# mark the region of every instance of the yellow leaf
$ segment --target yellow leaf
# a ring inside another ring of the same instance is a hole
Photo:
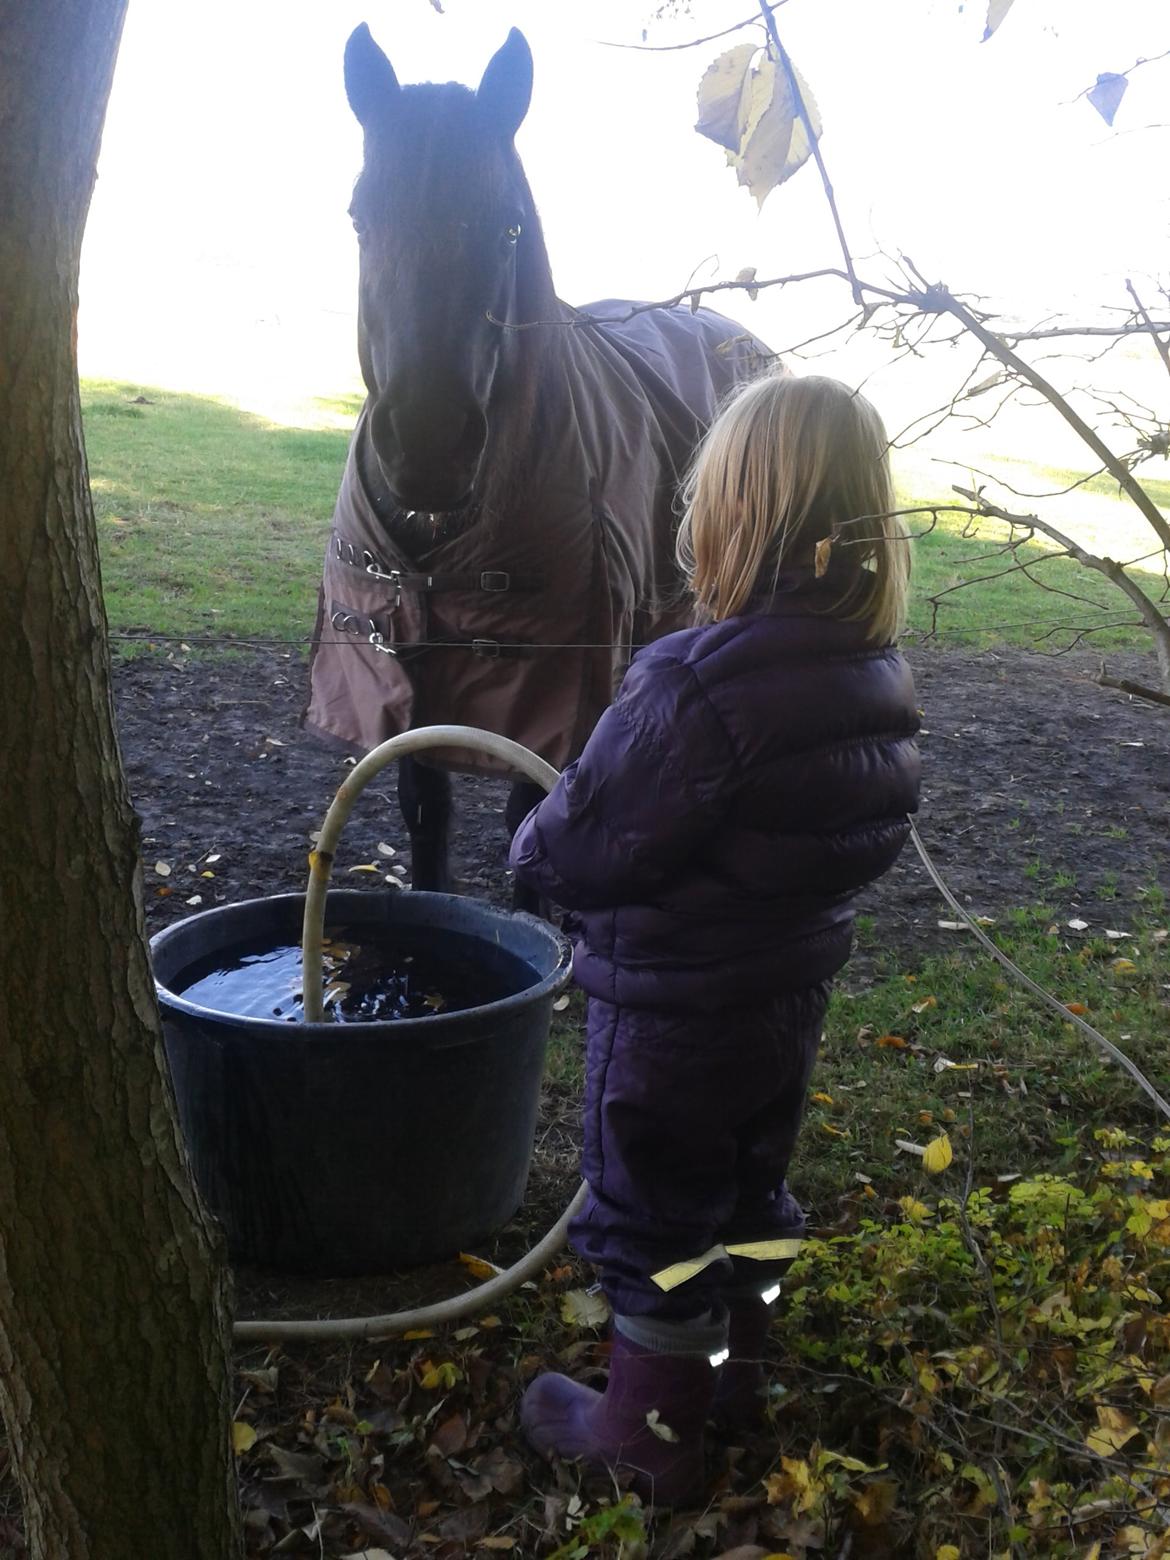
[[[916,1014],[920,1014],[928,1009],[935,1008],[938,1004],[937,997],[930,995],[916,1003],[912,1004],[911,1011]]]
[[[232,1427],[232,1443],[234,1452],[238,1456],[244,1454],[254,1446],[257,1440],[257,1433],[253,1425],[240,1421],[234,1421]]]
[[[608,1321],[610,1313],[609,1305],[601,1293],[592,1294],[582,1289],[568,1290],[560,1299],[560,1314],[563,1321],[570,1325],[585,1327],[601,1327]]]
[[[451,1361],[436,1364],[424,1362],[427,1367],[420,1378],[420,1386],[425,1390],[434,1390],[441,1388],[448,1390],[460,1380],[460,1373]]]
[[[1110,967],[1115,973],[1125,975],[1137,973],[1137,966],[1130,958],[1120,957],[1110,961]]]
[[[832,1137],[839,1138],[849,1138],[849,1131],[842,1129],[829,1122],[821,1121],[820,1126],[823,1133]]]
[[[868,1484],[854,1499],[853,1503],[863,1522],[868,1525],[878,1526],[887,1521],[895,1507],[897,1495],[897,1484],[892,1481],[884,1480]]]
[[[487,1260],[471,1254],[460,1252],[458,1256],[460,1261],[465,1265],[474,1277],[484,1280],[489,1279],[499,1274],[503,1270]]]
[[[432,1329],[421,1328],[419,1329],[410,1329],[403,1334],[404,1341],[415,1341],[429,1338],[434,1336]]]
[[[878,1036],[874,1043],[880,1048],[907,1049],[907,1042],[902,1036],[890,1034]]]
[[[822,1091],[818,1091],[813,1093],[811,1097],[814,1102],[822,1104],[831,1107],[834,1103],[832,1096]]]
[[[1090,1450],[1102,1455],[1110,1455],[1123,1447],[1138,1430],[1137,1424],[1120,1410],[1107,1405],[1097,1405],[1098,1427],[1086,1433],[1085,1442]]]
[[[955,1546],[950,1544],[946,1544],[939,1547],[936,1551],[935,1560],[961,1560],[960,1550]]]
[[[514,1548],[516,1541],[513,1537],[506,1535],[494,1535],[482,1538],[477,1541],[476,1548],[498,1551],[506,1551]]]
[[[911,1196],[905,1196],[899,1199],[899,1205],[907,1218],[913,1223],[918,1223],[932,1216],[932,1211],[924,1204]]]
[[[923,1167],[930,1173],[942,1173],[953,1161],[953,1151],[948,1134],[944,1132],[925,1147],[923,1155]]]

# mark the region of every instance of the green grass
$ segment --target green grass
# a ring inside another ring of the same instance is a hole
[[[887,955],[873,984],[851,988],[848,969],[834,991],[808,1109],[791,1177],[795,1191],[822,1227],[834,1223],[842,1200],[875,1197],[921,1196],[935,1183],[916,1157],[896,1148],[898,1138],[924,1145],[944,1130],[954,1141],[956,1163],[972,1159],[977,1185],[1005,1174],[1063,1170],[1077,1160],[1094,1128],[1106,1123],[1140,1130],[1155,1125],[1154,1107],[1128,1076],[1109,1063],[1085,1034],[1034,999],[964,933],[954,933],[954,950],[907,967]],[[1071,931],[1050,906],[1039,903],[1011,911],[990,930],[1002,950],[1061,1001],[1079,1005],[1077,1011],[1123,1049],[1164,1094],[1169,1091],[1167,1037],[1170,1032],[1170,906],[1156,885],[1120,917],[1116,930],[1133,933],[1121,939]],[[554,1017],[547,1076],[557,1093],[579,1092],[583,1078],[584,1000],[575,990],[569,1008]],[[875,952],[880,932],[859,918],[858,945]]]
[[[359,396],[321,397],[304,408],[304,427],[282,426],[217,399],[106,381],[87,381],[82,388],[86,437],[102,553],[106,598],[112,631],[140,636],[304,639],[311,631],[321,562],[348,442],[346,427],[358,414]],[[1096,576],[1034,544],[1021,553],[1050,587],[1094,598],[1100,609],[1040,589],[1018,572],[948,595],[936,618],[939,644],[985,648],[999,643],[1062,648],[1080,626],[1134,615],[1127,602]],[[934,621],[928,598],[962,580],[998,573],[1013,561],[994,556],[1004,528],[981,521],[974,536],[964,534],[964,517],[942,515],[936,529],[916,540],[911,627],[928,634]],[[1091,644],[1102,649],[1145,648],[1143,631],[1122,627],[1094,635]],[[1160,576],[1139,575],[1152,595],[1161,591]],[[916,517],[911,526],[921,531],[926,517]],[[1123,505],[1112,507],[1130,523]]]
[[[284,428],[214,399],[92,380],[83,386],[83,415],[101,549],[107,609],[114,632],[301,639],[312,631],[317,585],[335,497],[345,459],[349,435],[333,428]],[[355,396],[347,409],[356,417],[359,401]],[[132,404],[138,392],[151,404]]]

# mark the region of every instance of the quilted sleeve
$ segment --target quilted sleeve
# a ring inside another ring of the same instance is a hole
[[[649,652],[636,659],[613,705],[603,714],[579,759],[566,769],[554,790],[521,824],[513,841],[510,860],[516,874],[551,901],[571,910],[599,909],[648,899],[686,869],[691,853],[718,828],[733,800],[735,763],[727,735],[690,666]]]

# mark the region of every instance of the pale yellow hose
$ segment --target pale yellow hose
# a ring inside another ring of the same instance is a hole
[[[418,728],[393,737],[372,750],[358,763],[339,788],[324,821],[316,848],[310,858],[310,878],[306,896],[302,943],[305,1022],[324,1022],[322,946],[326,897],[338,840],[358,797],[367,784],[392,761],[412,753],[437,748],[455,748],[482,752],[498,759],[550,790],[558,778],[557,770],[519,743],[472,727],[447,725]],[[252,1320],[235,1323],[233,1331],[236,1342],[319,1341],[379,1338],[451,1322],[487,1308],[535,1276],[564,1247],[569,1223],[584,1203],[588,1188],[583,1182],[563,1214],[539,1243],[511,1267],[471,1291],[423,1307],[371,1316],[303,1321],[281,1320]]]

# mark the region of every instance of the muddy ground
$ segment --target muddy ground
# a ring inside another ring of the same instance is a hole
[[[1025,652],[963,653],[918,649],[912,656],[922,707],[926,789],[919,822],[930,851],[953,888],[975,913],[996,916],[1011,906],[1044,901],[1060,915],[1123,929],[1142,891],[1155,882],[1170,887],[1170,713],[1094,685],[1095,657],[1049,658]],[[345,755],[302,734],[298,722],[305,691],[304,663],[288,655],[250,653],[214,662],[145,656],[120,663],[115,676],[121,738],[131,792],[142,820],[149,930],[217,903],[304,888],[309,841],[345,771]],[[869,979],[876,953],[889,950],[908,965],[955,939],[936,924],[950,916],[911,849],[861,905],[874,929],[844,977],[853,988]],[[310,1284],[253,1273],[240,1274],[243,1315],[392,1308],[451,1287],[451,1268],[386,1284]],[[456,867],[463,892],[508,903],[503,783],[457,777]],[[501,1259],[516,1255],[560,1207],[575,1181],[575,1102],[551,1092],[548,1097],[528,1206],[487,1251]],[[378,890],[381,878],[347,869],[373,863],[409,868],[409,849],[388,776],[368,791],[346,830],[334,881]],[[1144,680],[1150,675],[1138,657],[1116,657],[1110,670]],[[400,852],[393,859],[378,852],[379,843]]]

